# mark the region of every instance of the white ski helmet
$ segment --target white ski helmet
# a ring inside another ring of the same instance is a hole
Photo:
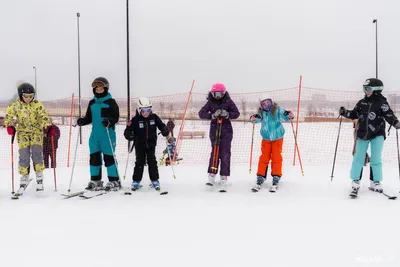
[[[139,113],[141,113],[143,109],[147,109],[150,108],[150,109],[152,108],[152,104],[150,100],[146,97],[140,97],[138,100],[138,104],[137,109]]]

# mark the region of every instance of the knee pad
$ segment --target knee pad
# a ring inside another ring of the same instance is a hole
[[[95,152],[97,153],[90,154],[90,165],[93,166],[101,166],[101,153],[99,152]]]
[[[108,167],[114,165],[115,163],[114,157],[112,155],[108,155],[104,154],[104,158],[105,166]]]

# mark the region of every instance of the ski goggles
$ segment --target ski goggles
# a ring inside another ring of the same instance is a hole
[[[270,111],[272,107],[272,99],[268,98],[261,101],[261,106],[264,111]]]
[[[370,93],[374,91],[383,90],[383,86],[374,86],[376,87],[368,86],[363,86],[363,89],[364,93]]]
[[[152,108],[150,107],[146,108],[140,108],[141,113],[144,114],[149,114],[152,110]]]
[[[23,98],[28,99],[33,99],[34,97],[34,93],[23,93],[22,96]]]
[[[213,97],[217,99],[221,99],[224,95],[226,93],[222,92],[212,92]]]
[[[92,84],[92,88],[103,87],[105,87],[105,84],[101,82],[93,82]]]

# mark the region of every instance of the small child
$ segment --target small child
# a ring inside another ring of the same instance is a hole
[[[394,114],[389,105],[386,99],[381,93],[384,88],[382,80],[371,78],[366,80],[363,86],[363,90],[365,95],[356,105],[353,110],[348,110],[342,106],[339,110],[340,115],[353,120],[358,119],[357,137],[355,153],[353,159],[350,175],[352,182],[352,189],[350,196],[354,198],[358,196],[358,191],[360,187],[360,174],[365,161],[365,157],[369,144],[371,144],[371,157],[370,164],[373,174],[373,180],[370,185],[370,190],[379,192],[383,192],[381,182],[383,177],[382,172],[382,156],[383,144],[386,137],[385,132],[385,120],[397,129],[400,129],[400,122]]]
[[[97,77],[92,83],[94,97],[89,103],[85,117],[78,119],[77,124],[81,126],[92,124],[92,131],[89,139],[90,161],[90,172],[91,178],[86,190],[94,191],[103,189],[107,191],[116,191],[121,188],[120,179],[117,168],[117,163],[114,158],[116,145],[116,137],[115,126],[119,119],[119,107],[118,105],[109,92],[109,83],[107,79],[103,77]],[[103,188],[102,175],[102,155],[107,169],[108,178],[109,182]]]
[[[158,191],[160,191],[159,175],[155,151],[157,143],[157,127],[161,132],[161,134],[165,137],[169,136],[169,131],[167,127],[156,114],[152,112],[152,103],[147,97],[139,97],[136,115],[131,119],[124,132],[125,138],[130,141],[134,141],[135,146],[136,159],[133,176],[133,181],[131,187],[132,191],[135,191],[139,189],[143,174],[145,162],[147,160],[149,174],[152,187]]]
[[[176,138],[175,138],[171,136],[168,139],[166,148],[163,152],[161,159],[162,159],[162,163],[166,165],[167,166],[178,161],[182,160],[182,158],[178,158],[178,154],[175,152],[176,146]],[[171,159],[173,159],[172,161],[171,163]]]
[[[226,186],[227,180],[230,175],[231,149],[231,145],[233,137],[233,130],[231,122],[232,119],[237,119],[240,115],[236,105],[230,96],[223,84],[218,83],[213,85],[208,95],[206,104],[201,109],[199,112],[200,119],[205,119],[210,120],[210,126],[209,135],[212,149],[208,167],[208,181],[207,185],[211,186],[215,186],[215,177],[218,172],[218,168],[220,163],[220,192],[226,192]]]
[[[262,141],[261,148],[262,153],[259,159],[258,166],[256,186],[252,188],[252,192],[258,192],[261,188],[266,179],[269,162],[272,161],[272,170],[271,174],[273,178],[272,186],[269,192],[276,192],[282,173],[282,163],[283,159],[281,154],[282,150],[285,131],[283,126],[281,120],[288,121],[294,118],[292,111],[286,111],[280,107],[277,103],[273,102],[269,97],[260,102],[260,107],[258,113],[251,116],[250,119],[252,123],[262,123],[260,133],[263,139]]]
[[[34,169],[36,173],[37,191],[43,191],[43,172],[44,168],[43,159],[43,129],[45,129],[45,134],[55,136],[55,131],[51,125],[47,112],[42,103],[36,100],[35,99],[35,89],[30,83],[24,83],[18,86],[18,93],[19,99],[7,107],[5,117],[5,125],[7,128],[7,133],[12,136],[16,134],[19,148],[19,166],[18,171],[21,176],[20,181],[20,188],[16,194],[18,196],[23,194],[30,181],[29,175],[30,173],[30,157],[31,155]],[[16,123],[15,125],[14,119],[16,119]]]

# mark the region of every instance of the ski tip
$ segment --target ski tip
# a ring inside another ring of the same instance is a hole
[[[168,193],[168,191],[163,191],[165,192],[161,192],[160,195],[167,195]]]
[[[124,192],[125,195],[132,195],[132,192]]]

